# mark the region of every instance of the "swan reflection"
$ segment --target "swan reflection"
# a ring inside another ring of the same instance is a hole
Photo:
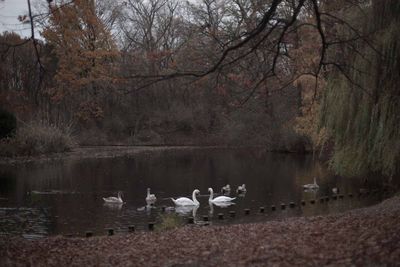
[[[214,202],[213,204],[218,207],[224,208],[228,207],[232,205],[236,205],[235,204],[234,202]]]
[[[146,204],[148,205],[138,208],[137,207],[137,211],[143,212],[145,211],[147,215],[150,215],[151,214],[151,210],[153,209],[157,209],[156,208],[154,204]]]
[[[315,188],[310,188],[302,190],[307,193],[315,193],[319,190],[317,188],[313,189]]]
[[[210,211],[209,212],[210,215],[213,215],[214,211],[214,205],[221,208],[226,208],[232,205],[236,205],[235,204],[234,202],[219,202],[211,203],[209,202]]]
[[[197,209],[200,207],[198,206],[176,206],[175,208],[175,212],[181,215],[189,215],[191,213],[194,218],[196,217]]]
[[[121,210],[121,209],[123,205],[123,203],[118,203],[106,202],[102,205],[105,207],[112,210]]]

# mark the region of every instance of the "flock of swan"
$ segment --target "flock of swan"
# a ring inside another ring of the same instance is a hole
[[[303,185],[303,189],[306,190],[315,190],[319,189],[319,186],[316,182],[316,178],[315,176],[312,184],[309,184]]]
[[[237,198],[235,197],[224,196],[225,194],[229,195],[231,190],[229,184],[225,185],[227,186],[222,187],[221,191],[224,195],[220,196],[214,198],[214,192],[212,188],[208,188],[208,192],[210,193],[209,198],[209,203],[217,204],[228,204]],[[188,206],[199,206],[200,204],[196,197],[200,192],[198,189],[195,189],[192,194],[192,199],[185,197],[180,197],[176,199],[172,198],[171,199],[175,205],[175,206],[179,206],[183,207]],[[124,203],[122,199],[122,193],[119,191],[117,197],[111,196],[103,199],[105,203],[114,204],[120,204]],[[150,188],[147,188],[147,195],[145,200],[148,205],[154,204],[157,200],[155,194],[151,194]],[[236,193],[243,195],[247,191],[245,184],[237,187]]]
[[[315,176],[312,184],[309,184],[303,185],[303,189],[306,191],[315,191],[319,189],[319,186],[316,181],[316,177]],[[339,193],[339,188],[335,187],[333,188],[332,189],[332,193],[336,195]]]
[[[231,202],[237,198],[233,197],[225,196],[230,194],[231,188],[229,183],[221,188],[222,195],[214,198],[214,192],[212,188],[208,188],[209,196],[209,204],[213,204],[221,206],[226,206],[234,203]],[[170,198],[174,204],[178,207],[199,207],[200,203],[195,196],[201,193],[198,189],[195,189],[192,194],[192,199],[185,197],[180,197],[176,199]],[[117,197],[111,196],[112,197],[103,198],[104,202],[108,204],[120,204],[124,203],[122,199],[122,193],[119,191]],[[147,195],[145,199],[147,204],[152,206],[157,200],[155,194],[151,194],[150,188],[147,188]],[[303,189],[306,191],[315,191],[319,189],[319,186],[316,181],[316,178],[314,177],[313,183],[303,185]],[[242,195],[246,193],[246,188],[245,184],[237,187],[236,192],[237,194]],[[339,192],[339,188],[333,188],[332,191],[335,195]]]

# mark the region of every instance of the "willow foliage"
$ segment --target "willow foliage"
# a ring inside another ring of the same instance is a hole
[[[370,172],[375,172],[390,176],[399,172],[400,154],[400,1],[395,0],[373,1],[369,7],[372,14],[369,23],[366,23],[366,27],[374,32],[373,47],[364,42],[360,48],[361,54],[348,57],[346,64],[351,65],[351,77],[346,77],[339,73],[330,78],[324,94],[321,107],[321,126],[326,127],[333,138],[335,146],[331,162],[332,168],[338,173],[345,175],[360,175]]]

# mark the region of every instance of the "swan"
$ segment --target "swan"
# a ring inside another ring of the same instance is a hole
[[[195,189],[192,194],[192,200],[188,198],[184,197],[181,197],[175,200],[176,199],[171,198],[171,199],[177,207],[178,206],[198,206],[201,204],[197,201],[196,196],[196,194],[198,194],[201,192],[197,189]]]
[[[121,195],[122,195],[120,191],[118,193],[118,197],[111,197],[103,198],[103,200],[107,203],[123,203],[123,201],[121,197]]]
[[[221,190],[222,195],[223,194],[227,193],[228,195],[230,193],[231,189],[229,184],[228,184],[224,186],[223,186]]]
[[[156,194],[151,194],[150,192],[150,188],[147,188],[147,193],[146,202],[149,203],[155,203],[157,199],[155,195]]]
[[[247,191],[244,183],[242,186],[238,186],[238,187],[236,191],[239,195],[240,194],[245,193]]]
[[[235,204],[234,202],[212,202],[214,203],[209,203],[210,205],[212,204],[218,207],[222,208],[226,208],[232,205],[236,205]]]
[[[310,190],[314,189],[318,189],[319,187],[319,186],[316,182],[316,177],[314,177],[314,181],[313,184],[309,184],[303,185],[303,188],[306,189],[312,189]]]
[[[220,196],[213,199],[213,190],[212,188],[208,188],[208,190],[210,193],[209,202],[214,203],[228,202],[232,201],[237,198],[233,198],[225,196]]]
[[[335,187],[336,188],[332,188],[333,195],[334,194],[338,194],[339,192],[339,188]]]

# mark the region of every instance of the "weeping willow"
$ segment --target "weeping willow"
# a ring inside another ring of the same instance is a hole
[[[400,153],[400,0],[382,0],[380,1],[373,1],[369,7],[371,16],[365,27],[374,32],[373,47],[365,42],[361,47],[362,53],[354,56],[349,56],[346,63],[352,66],[349,76],[345,76],[339,72],[330,79],[323,96],[321,107],[321,126],[326,128],[334,140],[334,149],[331,161],[331,167],[338,173],[344,175],[363,175],[367,173],[380,173],[391,177],[399,173]]]

